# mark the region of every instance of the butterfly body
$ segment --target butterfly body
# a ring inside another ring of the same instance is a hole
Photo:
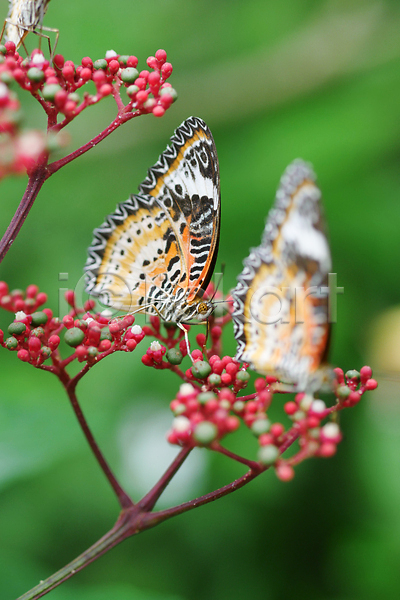
[[[88,251],[89,257],[85,268],[87,275],[87,291],[92,295],[101,297],[105,304],[126,312],[139,311],[159,315],[165,321],[185,322],[193,319],[204,320],[212,310],[211,304],[202,300],[202,295],[210,279],[217,255],[220,220],[220,195],[218,163],[215,146],[211,133],[206,124],[199,119],[191,117],[182,124],[171,138],[171,144],[162,155],[139,188],[139,194],[131,196],[128,200],[118,205],[116,211],[108,217],[101,227],[94,231],[94,240]]]
[[[238,284],[231,294],[234,300],[233,318],[235,334],[238,344],[237,359],[248,363],[258,372],[274,376],[303,390],[317,385],[329,337],[327,284],[331,263],[330,251],[321,214],[319,190],[315,183],[315,177],[310,167],[301,161],[295,161],[287,169],[281,180],[275,203],[268,217],[261,245],[251,251],[238,278]]]
[[[17,50],[23,42],[28,33],[36,30],[37,27],[41,25],[44,16],[47,10],[47,6],[50,0],[9,0],[9,12],[7,17],[6,36],[6,41],[11,41],[15,43]]]

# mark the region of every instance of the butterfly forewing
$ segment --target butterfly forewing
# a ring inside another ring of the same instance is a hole
[[[251,364],[256,371],[270,375],[305,388],[323,360],[329,336],[327,284],[331,264],[330,251],[321,215],[320,192],[315,183],[315,177],[310,167],[301,161],[295,161],[286,170],[277,193],[275,204],[268,217],[261,245],[251,251],[250,255],[244,262],[244,270],[238,278],[238,284],[232,294],[234,301],[233,317],[235,334],[238,344],[237,359]]]
[[[217,251],[220,223],[220,187],[218,161],[214,140],[208,127],[201,119],[189,118],[179,127],[171,139],[171,144],[161,156],[155,166],[150,169],[147,177],[140,187],[140,192],[153,196],[170,217],[172,230],[178,243],[182,261],[187,277],[178,285],[188,290],[188,301],[193,300],[200,291],[205,289],[211,276]]]
[[[93,243],[89,250],[89,258],[85,269],[87,273],[87,290],[94,295],[102,296],[106,304],[128,311],[147,306],[147,312],[154,312],[155,306],[163,316],[180,321],[180,303],[190,304],[206,286],[211,274],[217,251],[220,217],[220,197],[218,164],[214,141],[210,131],[204,122],[191,116],[178,128],[171,140],[171,144],[161,156],[141,186],[139,194],[120,204],[101,227],[95,230]]]

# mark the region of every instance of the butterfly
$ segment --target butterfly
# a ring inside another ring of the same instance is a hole
[[[9,0],[9,12],[4,24],[0,40],[6,28],[6,41],[11,41],[15,43],[17,50],[24,41],[29,32],[37,33],[41,37],[47,38],[50,46],[50,41],[48,37],[42,33],[42,29],[55,32],[57,33],[55,45],[56,47],[58,36],[58,30],[42,27],[42,22],[50,0]]]
[[[274,205],[269,214],[260,246],[253,248],[244,262],[244,268],[232,293],[234,334],[238,344],[236,359],[250,364],[253,369],[265,375],[271,375],[294,386],[297,391],[315,391],[320,387],[330,332],[328,309],[328,275],[331,269],[331,255],[321,211],[321,193],[315,182],[315,176],[310,166],[299,159],[288,166],[281,179]]]
[[[170,144],[153,167],[149,169],[147,177],[139,187],[139,194],[133,195],[126,201],[118,204],[115,212],[109,215],[101,226],[94,230],[94,239],[88,250],[88,259],[85,267],[86,275],[86,291],[90,294],[99,297],[105,305],[127,312],[143,312],[159,316],[166,321],[180,323],[193,320],[204,321],[212,312],[213,304],[202,297],[212,275],[217,255],[220,227],[220,183],[218,159],[215,144],[210,130],[203,120],[191,116],[178,127],[171,138]]]

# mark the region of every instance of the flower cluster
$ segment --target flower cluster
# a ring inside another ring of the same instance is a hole
[[[174,69],[168,61],[166,53],[162,48],[146,60],[149,70],[138,71],[138,59],[131,55],[120,55],[113,51],[108,51],[105,57],[94,61],[89,57],[84,57],[78,66],[58,53],[51,62],[36,48],[29,57],[23,58],[16,50],[14,42],[9,41],[0,47],[0,179],[10,174],[29,173],[39,164],[45,164],[50,152],[67,144],[68,137],[57,134],[86,108],[97,103],[107,96],[113,95],[118,108],[119,124],[129,117],[150,113],[160,118],[177,98],[177,93],[167,81]],[[41,104],[48,118],[48,135],[38,130],[21,131],[19,111],[20,106],[15,93],[11,88],[15,83],[23,90],[28,92]],[[121,98],[121,88],[126,90],[126,99]]]
[[[337,423],[332,420],[332,416],[342,409],[354,405],[349,399],[352,394],[357,394],[357,403],[365,392],[377,388],[377,382],[371,378],[372,374],[370,367],[363,367],[360,372],[352,370],[344,375],[340,368],[336,370],[338,378],[335,389],[336,403],[328,408],[324,401],[304,393],[297,393],[293,401],[284,403],[284,411],[289,424],[285,427],[281,422],[272,422],[268,417],[268,410],[275,394],[280,392],[275,377],[257,378],[254,383],[255,393],[244,396],[237,396],[238,382],[244,387],[250,377],[245,368],[239,370],[239,366],[229,357],[224,357],[221,362],[226,365],[227,372],[233,371],[232,364],[238,369],[236,377],[241,374],[248,376],[232,382],[232,386],[212,390],[209,380],[199,389],[188,383],[182,384],[176,398],[169,404],[174,416],[172,428],[168,435],[168,442],[182,446],[209,446],[214,449],[219,450],[219,441],[226,435],[238,429],[242,421],[259,441],[258,464],[260,469],[274,466],[277,476],[282,480],[287,481],[293,478],[295,465],[312,456],[327,458],[335,454],[337,445],[343,437]],[[298,451],[286,460],[281,455],[294,439],[298,439]]]
[[[98,362],[106,356],[116,351],[132,352],[145,335],[140,326],[134,324],[134,318],[131,314],[119,319],[111,319],[109,314],[88,312],[94,308],[94,302],[88,299],[83,308],[76,307],[74,291],[66,291],[66,298],[71,307],[70,313],[61,319],[54,317],[51,308],[38,309],[47,301],[47,295],[39,291],[36,285],[29,285],[26,290],[14,290],[9,292],[8,287],[4,282],[0,282],[0,307],[15,313],[15,318],[8,328],[8,338],[0,329],[0,344],[5,348],[16,353],[20,360],[42,368],[44,362],[51,359],[52,365],[49,369],[63,368],[75,359],[90,366]],[[62,362],[58,349],[62,338],[74,352]]]
[[[20,120],[19,116],[20,104],[14,92],[8,86],[5,82],[8,80],[5,72],[1,70],[2,66],[1,60],[4,57],[0,53],[0,179],[12,174],[19,174],[31,169],[34,164],[38,161],[46,146],[46,140],[43,132],[36,130],[22,131],[20,127]]]
[[[16,50],[14,42],[6,42],[5,46],[0,46],[0,77],[9,84],[14,79],[23,90],[28,91],[41,102],[47,113],[61,114],[69,121],[80,113],[85,108],[98,102],[105,96],[116,95],[120,101],[119,90],[125,86],[129,101],[123,109],[128,112],[137,111],[142,114],[151,113],[159,117],[168,109],[177,97],[176,92],[167,81],[173,70],[172,65],[166,61],[167,56],[165,51],[160,49],[152,56],[147,59],[147,63],[151,70],[137,71],[138,59],[134,56],[118,54],[114,51],[108,51],[105,57],[94,61],[89,57],[83,58],[80,65],[76,65],[59,54],[55,56],[51,64],[39,50],[34,50],[29,58],[23,59]],[[91,81],[95,87],[95,93],[85,92],[82,98],[77,91],[86,86]],[[62,128],[59,123],[57,129]]]
[[[61,320],[54,316],[49,308],[42,308],[48,297],[33,284],[24,291],[18,290],[9,291],[5,282],[0,282],[0,307],[15,313],[15,318],[8,328],[8,338],[0,330],[0,344],[8,350],[15,351],[20,360],[54,373],[62,380],[68,378],[64,368],[74,360],[85,364],[79,374],[73,378],[75,382],[93,365],[115,351],[132,352],[146,336],[153,338],[141,360],[144,365],[158,369],[170,369],[184,381],[170,406],[174,419],[167,437],[169,443],[185,447],[205,446],[228,455],[258,470],[273,467],[279,479],[286,481],[294,477],[294,466],[309,457],[331,457],[343,436],[334,418],[337,412],[357,404],[366,391],[374,390],[377,386],[370,367],[366,366],[359,371],[351,370],[345,374],[340,368],[334,370],[336,379],[333,385],[334,402],[330,407],[321,399],[305,393],[298,393],[283,405],[282,423],[270,420],[269,409],[276,393],[287,392],[275,377],[270,376],[254,379],[254,392],[243,396],[242,391],[249,385],[251,377],[247,364],[241,364],[230,356],[223,356],[215,350],[220,346],[223,328],[230,320],[230,313],[212,317],[210,327],[210,342],[202,332],[195,337],[198,347],[190,352],[191,366],[184,372],[179,367],[189,352],[182,329],[172,323],[163,323],[164,333],[158,316],[150,317],[149,324],[141,327],[135,323],[134,315],[113,318],[109,312],[96,313],[94,300],[88,300],[81,309],[77,306],[74,291],[66,291],[66,298],[71,310]],[[258,444],[257,461],[251,461],[233,454],[220,446],[220,441],[227,435],[237,430],[242,423],[253,434]],[[62,361],[59,353],[59,346],[62,339],[74,352]],[[295,440],[299,441],[297,451],[288,458],[281,456]],[[51,358],[51,365],[43,364]]]

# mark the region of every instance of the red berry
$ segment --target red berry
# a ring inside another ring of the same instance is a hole
[[[167,56],[166,50],[160,49],[156,51],[155,56],[158,62],[162,64],[165,63]]]
[[[58,346],[60,342],[60,337],[57,335],[53,335],[49,337],[48,342],[48,346],[49,346],[51,350],[55,350]]]
[[[164,63],[161,69],[161,73],[164,80],[168,79],[172,73],[173,69],[172,64],[170,63]]]
[[[294,478],[295,473],[293,467],[285,463],[281,463],[276,467],[275,471],[278,478],[282,481],[289,481]]]
[[[43,292],[41,292],[36,295],[37,306],[39,306],[47,302],[47,294]]]
[[[365,386],[367,390],[373,390],[377,388],[378,384],[378,382],[374,379],[370,379],[366,382]]]
[[[146,88],[147,83],[146,80],[140,77],[138,77],[135,81],[135,85],[142,91]],[[146,94],[146,98],[147,100],[147,96]]]
[[[28,362],[30,358],[29,352],[25,349],[21,349],[17,352],[17,356],[21,361],[25,362]]]
[[[129,56],[128,60],[127,61],[127,67],[132,67],[136,68],[137,64],[138,64],[138,60],[136,56]]]
[[[158,67],[158,63],[157,59],[153,56],[149,56],[151,57],[148,57],[146,62],[149,67],[153,69],[159,68]]]
[[[65,65],[62,69],[62,73],[63,77],[67,80],[70,80],[74,78],[75,71],[74,67],[66,64]]]
[[[221,376],[221,381],[223,385],[230,385],[232,382],[232,376],[228,373],[223,373]]]
[[[153,361],[151,357],[146,354],[144,355],[143,355],[141,359],[143,364],[146,366],[151,366],[153,365]]]
[[[65,299],[69,305],[73,307],[75,304],[75,295],[73,290],[67,290],[65,293]]]
[[[118,60],[113,59],[108,63],[108,67],[111,73],[113,74],[117,73],[120,67]]]
[[[138,104],[142,104],[146,101],[148,96],[148,92],[143,90],[136,93],[136,100]]]
[[[255,390],[258,392],[260,392],[265,389],[266,385],[266,380],[262,378],[257,378],[254,383]]]
[[[289,416],[294,414],[298,409],[298,407],[296,403],[292,401],[288,401],[290,402],[285,403],[284,408],[285,411]]]
[[[201,351],[197,349],[196,349],[192,352],[192,356],[195,361],[198,360],[203,360],[203,355]]]
[[[53,61],[54,66],[58,69],[62,69],[64,65],[64,57],[60,54],[58,54],[54,56]]]
[[[152,110],[153,115],[156,117],[161,117],[165,114],[165,110],[162,106],[158,105],[156,105]]]
[[[105,97],[111,94],[113,90],[113,88],[111,84],[104,84],[100,86],[99,90],[99,94],[103,97]]]
[[[284,426],[281,424],[279,423],[275,423],[271,426],[270,431],[271,435],[275,437],[275,438],[279,438],[284,432]]]
[[[80,73],[80,77],[84,80],[88,81],[92,76],[92,72],[90,68],[82,68],[81,72]]]
[[[128,341],[127,339],[126,345],[129,350],[132,351],[136,348],[137,344],[137,342],[133,339],[129,339]]]
[[[26,297],[29,298],[34,298],[39,291],[39,289],[37,285],[28,285],[28,287],[26,289]]]
[[[39,338],[35,336],[31,336],[28,341],[28,345],[30,352],[35,353],[39,351],[41,347],[41,342]]]
[[[336,444],[329,442],[324,442],[321,446],[319,450],[318,454],[323,457],[328,458],[332,456],[336,453],[337,448]]]

